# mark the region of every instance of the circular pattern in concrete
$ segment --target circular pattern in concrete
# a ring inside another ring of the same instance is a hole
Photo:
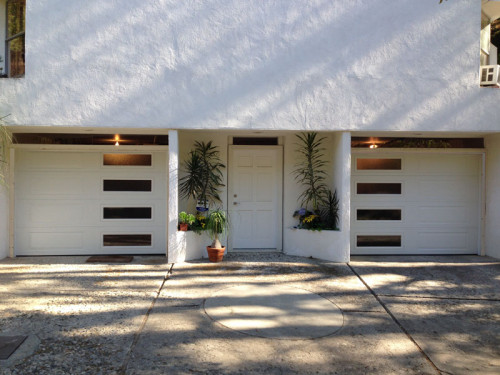
[[[340,329],[343,324],[343,315],[340,309],[330,301],[318,295],[305,290],[292,287],[275,285],[256,285],[252,284],[227,288],[219,291],[205,301],[204,305],[205,311],[210,317],[228,328],[251,335],[268,338],[281,339],[311,339],[331,335]]]

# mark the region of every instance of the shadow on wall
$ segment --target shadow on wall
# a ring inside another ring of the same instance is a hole
[[[13,105],[13,122],[58,125],[173,127],[182,128],[364,129],[431,130],[437,125],[453,129],[477,111],[477,103],[486,96],[468,88],[477,84],[477,73],[469,52],[477,50],[476,40],[469,40],[468,33],[457,35],[452,28],[459,23],[469,29],[462,16],[472,9],[468,2],[455,2],[440,6],[433,0],[418,2],[403,0],[389,6],[382,0],[353,2],[317,0],[310,2],[240,2],[229,5],[219,0],[184,3],[130,1],[127,7],[118,4],[93,1],[73,2],[47,12],[52,4],[30,3],[30,13],[48,15],[30,19],[27,32],[44,38],[27,40],[27,72],[24,81],[12,83],[12,91],[18,99]],[[454,68],[443,70],[444,63]]]

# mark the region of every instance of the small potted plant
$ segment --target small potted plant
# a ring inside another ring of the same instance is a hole
[[[207,251],[210,262],[218,262],[222,261],[225,250],[225,246],[222,246],[219,239],[219,235],[223,234],[228,228],[228,222],[226,214],[223,210],[218,209],[209,213],[207,220],[206,229],[208,233],[213,240],[212,244],[209,246],[207,246]]]
[[[183,211],[179,213],[179,230],[182,231],[187,231],[189,226],[191,226],[195,221],[195,216],[192,214],[187,214],[187,213]]]

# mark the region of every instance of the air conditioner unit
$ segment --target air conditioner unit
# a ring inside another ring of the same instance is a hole
[[[483,86],[500,86],[500,65],[486,65],[480,67],[480,85]]]

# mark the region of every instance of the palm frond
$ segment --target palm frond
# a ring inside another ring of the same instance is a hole
[[[217,146],[212,145],[212,141],[206,142],[195,141],[194,148],[190,153],[190,158],[183,164],[187,174],[180,181],[180,194],[182,198],[192,198],[203,203],[204,207],[208,209],[208,202],[221,202],[220,195],[220,189],[224,186],[223,179],[223,170],[225,166],[220,160],[220,154]]]
[[[325,150],[322,144],[326,137],[319,137],[315,131],[308,133],[301,133],[296,135],[298,139],[297,146],[298,161],[292,173],[295,175],[295,180],[303,186],[304,190],[299,197],[302,207],[307,208],[311,203],[313,211],[318,211],[319,206],[323,204],[326,198],[328,188],[325,182],[327,174],[324,168],[329,163],[322,158]]]

